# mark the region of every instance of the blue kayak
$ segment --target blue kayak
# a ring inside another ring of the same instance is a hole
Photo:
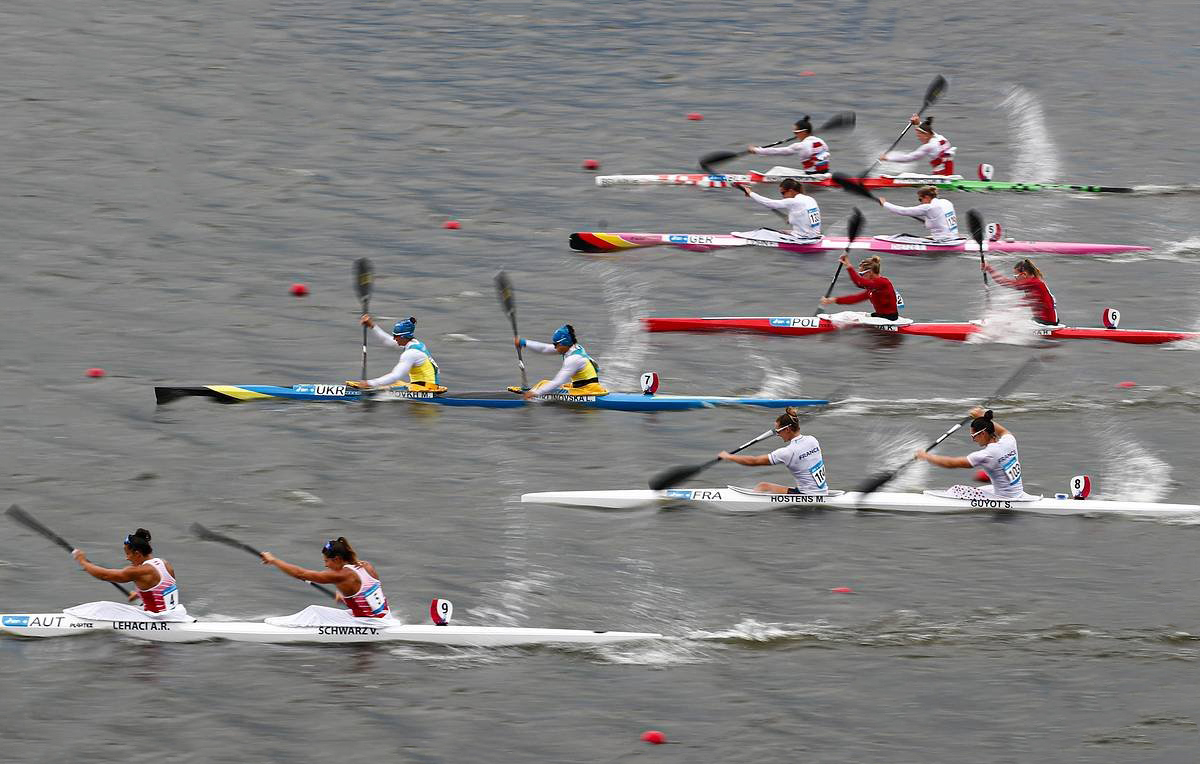
[[[370,398],[375,401],[403,400],[414,403],[495,408],[514,408],[532,405],[554,404],[576,408],[633,411],[677,411],[728,405],[744,405],[774,408],[826,405],[828,400],[650,394],[612,392],[602,395],[547,394],[533,401],[525,401],[521,395],[509,391],[440,393],[389,389],[374,392]],[[223,403],[274,400],[293,400],[315,402],[360,401],[362,397],[360,390],[341,384],[300,384],[290,387],[263,385],[212,385],[185,387],[155,387],[156,403],[164,404],[183,397],[205,397]]]

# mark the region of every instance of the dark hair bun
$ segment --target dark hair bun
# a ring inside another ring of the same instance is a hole
[[[994,412],[991,410],[986,410],[982,418],[986,419],[990,421],[994,419]]]
[[[144,538],[147,542],[151,540],[151,535],[149,531],[143,528],[138,528],[132,536]]]

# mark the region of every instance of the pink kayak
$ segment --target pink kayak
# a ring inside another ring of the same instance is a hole
[[[959,240],[943,243],[913,237],[895,236],[860,238],[852,242],[843,237],[826,237],[813,241],[796,240],[776,232],[764,233],[756,231],[739,234],[684,234],[579,232],[570,235],[570,245],[573,250],[589,253],[607,253],[636,248],[667,246],[690,251],[706,252],[727,248],[752,246],[774,248],[796,253],[815,254],[843,251],[847,249],[906,255],[942,253],[979,252],[979,246],[972,240]],[[1149,251],[1149,247],[1130,245],[1065,242],[1018,241],[1005,239],[998,241],[984,241],[984,252],[1009,253],[1039,253],[1069,255],[1103,255]]]

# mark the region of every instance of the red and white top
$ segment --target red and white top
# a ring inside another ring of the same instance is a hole
[[[358,575],[361,585],[355,594],[344,597],[344,601],[353,615],[357,617],[380,618],[388,617],[390,613],[386,596],[382,589],[380,581],[369,573],[362,564],[348,566]]]
[[[884,157],[885,161],[900,162],[913,162],[928,158],[932,168],[932,174],[936,175],[947,176],[954,174],[954,164],[952,159],[956,150],[944,136],[934,133],[931,139],[910,152],[889,152]]]
[[[1058,324],[1058,319],[1056,311],[1056,300],[1044,281],[1033,276],[1023,275],[1015,279],[1004,276],[988,265],[987,269],[996,283],[1023,292],[1023,298],[1032,311],[1034,319],[1041,323],[1051,325]]]
[[[156,557],[145,560],[145,564],[152,566],[159,574],[161,580],[152,588],[145,590],[138,588],[137,592],[141,598],[144,610],[148,612],[159,613],[179,607],[179,596],[176,582],[162,559]]]
[[[827,145],[818,137],[811,135],[803,140],[786,146],[774,147],[756,147],[749,149],[752,153],[762,155],[785,156],[795,156],[801,160],[803,169],[807,172],[815,174],[821,174],[830,172],[830,153]]]

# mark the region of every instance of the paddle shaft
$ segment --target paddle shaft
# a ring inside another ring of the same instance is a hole
[[[654,490],[662,490],[696,475],[721,461],[719,457],[701,464],[688,466],[686,465],[670,468],[661,472],[649,481],[650,487]],[[775,434],[775,430],[771,429],[730,451],[728,453],[735,454]]]
[[[848,223],[847,238],[847,245],[843,254],[848,256],[850,250],[850,246],[860,233],[864,220],[862,213],[858,208],[854,208]],[[824,296],[826,299],[830,297],[843,269],[843,264],[839,258],[838,266],[833,278]],[[816,313],[819,314],[823,312],[823,306],[819,303]]]
[[[940,74],[931,83],[926,92],[922,106],[917,112],[918,118],[938,99],[945,88],[946,82]],[[897,146],[914,124],[910,120],[894,142],[883,154],[890,153]],[[863,177],[867,177],[879,164],[882,160],[877,158],[869,168],[863,172]]]
[[[523,360],[523,355],[519,339],[519,334],[515,306],[515,301],[512,284],[505,271],[501,270],[495,277],[495,283],[499,300],[504,311],[509,319],[515,341],[515,347],[521,378],[521,385],[523,390],[529,390],[527,378],[526,367]]]
[[[202,539],[224,544],[247,552],[261,558],[261,551],[249,545],[225,535],[208,529],[197,523],[193,523],[191,530],[195,535]],[[336,592],[326,586],[310,581],[304,582],[321,591],[332,598],[336,598]]]
[[[14,504],[7,509],[6,514],[16,522],[41,535],[70,553],[74,551],[75,547],[30,515],[18,505]],[[108,581],[128,598],[129,591],[115,581]]]

